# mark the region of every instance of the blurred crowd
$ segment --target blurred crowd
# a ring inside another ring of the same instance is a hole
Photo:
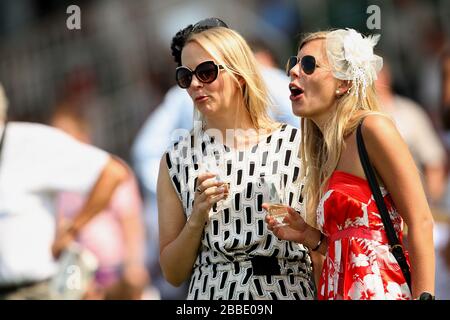
[[[170,40],[178,30],[205,17],[218,16],[247,38],[268,77],[280,77],[278,88],[272,88],[272,99],[284,110],[289,110],[288,78],[282,76],[285,60],[296,51],[299,37],[302,33],[338,27],[354,28],[365,34],[381,33],[379,54],[384,57],[384,67],[377,81],[377,90],[385,111],[391,114],[410,149],[420,171],[435,218],[435,248],[437,255],[436,298],[450,299],[450,191],[448,158],[450,154],[450,15],[450,2],[443,0],[420,1],[416,0],[369,1],[359,0],[319,0],[311,1],[289,0],[210,1],[204,0],[142,0],[124,1],[116,0],[76,1],[13,0],[0,2],[0,79],[9,101],[8,120],[47,124],[63,130],[78,141],[95,146],[121,158],[131,172],[111,193],[108,205],[78,233],[78,243],[95,256],[95,273],[80,299],[185,299],[187,290],[186,283],[177,289],[164,281],[159,266],[158,229],[156,198],[156,183],[160,157],[174,138],[173,130],[192,128],[192,103],[184,91],[176,87],[174,73],[176,65],[170,54]],[[86,194],[71,191],[57,193],[55,200],[54,212],[59,230],[80,211],[87,198]],[[81,30],[69,30],[66,26],[66,7],[76,3],[81,9]],[[367,7],[374,4],[380,6],[381,30],[369,30],[367,24]],[[283,121],[299,127],[299,121],[286,112],[278,116]],[[2,283],[0,251],[0,288]]]

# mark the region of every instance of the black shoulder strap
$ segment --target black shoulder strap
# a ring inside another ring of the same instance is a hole
[[[396,234],[385,203],[377,180],[375,174],[375,172],[370,162],[369,157],[364,142],[362,134],[362,127],[363,121],[362,119],[357,128],[357,141],[359,157],[376,203],[385,229],[391,251],[396,259],[410,288],[411,288],[410,281],[410,272],[408,264],[401,245]]]
[[[389,242],[390,246],[394,246],[400,243],[399,242],[391,221],[388,211],[384,202],[382,194],[373,168],[370,162],[361,131],[362,127],[362,120],[357,129],[357,142],[360,159],[362,165],[368,182],[370,186],[372,192],[381,216]]]

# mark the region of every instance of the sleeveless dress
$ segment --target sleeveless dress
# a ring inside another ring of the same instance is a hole
[[[411,293],[396,260],[389,250],[388,242],[382,221],[368,182],[364,179],[346,172],[336,170],[330,178],[326,190],[318,206],[318,226],[328,238],[328,247],[318,291],[318,299],[385,300],[396,300],[411,299]],[[399,240],[402,244],[402,234],[403,222],[401,216],[397,213],[392,200],[385,188],[381,187],[382,194]]]
[[[187,299],[227,300],[246,299],[315,299],[316,293],[312,272],[312,267],[308,249],[301,245],[276,238],[267,228],[264,218],[267,213],[262,208],[263,194],[258,178],[262,175],[280,174],[285,186],[285,196],[289,205],[299,211],[303,211],[303,207],[299,184],[297,180],[300,169],[300,161],[298,154],[300,139],[300,130],[285,124],[282,126],[250,148],[243,150],[230,149],[225,145],[217,143],[202,130],[201,137],[201,154],[193,152],[196,144],[193,133],[171,146],[166,155],[166,161],[171,179],[188,219],[192,212],[194,193],[197,177],[202,170],[203,162],[210,156],[207,151],[208,144],[223,149],[223,166],[218,169],[222,179],[230,184],[230,192],[227,198],[221,201],[219,207],[215,205],[210,212],[210,219],[205,225],[197,258],[194,264]]]

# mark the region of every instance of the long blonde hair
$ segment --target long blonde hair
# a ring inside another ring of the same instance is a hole
[[[210,54],[218,63],[223,65],[225,72],[229,72],[233,79],[241,90],[244,104],[249,114],[255,129],[273,129],[276,123],[268,116],[269,98],[267,88],[263,80],[256,60],[250,48],[244,38],[234,30],[222,27],[216,27],[197,33],[192,34],[185,43],[194,42],[198,44]],[[242,86],[239,79],[243,79],[244,83]]]
[[[322,131],[318,127],[311,119],[303,118],[301,120],[302,139],[300,153],[302,163],[301,178],[304,182],[304,187],[303,191],[306,202],[306,219],[308,223],[314,226],[317,224],[316,217],[316,211],[324,189],[331,175],[336,168],[338,164],[344,144],[344,139],[355,130],[360,120],[367,115],[373,113],[380,114],[380,108],[374,85],[373,83],[366,88],[366,95],[361,95],[346,94],[336,99],[334,109],[336,111],[331,114]],[[327,34],[331,31],[322,31],[306,35],[300,44],[299,50],[306,44],[313,40],[323,39],[325,42]]]

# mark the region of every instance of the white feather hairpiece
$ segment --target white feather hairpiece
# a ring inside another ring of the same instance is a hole
[[[373,49],[380,39],[380,35],[373,35],[365,37],[353,29],[340,29],[331,32],[327,35],[326,44],[328,58],[333,70],[333,75],[338,79],[352,81],[351,93],[357,95],[362,94],[365,98],[367,86],[371,85],[377,78],[377,74],[381,69],[383,64],[383,60],[380,56],[373,54]]]

